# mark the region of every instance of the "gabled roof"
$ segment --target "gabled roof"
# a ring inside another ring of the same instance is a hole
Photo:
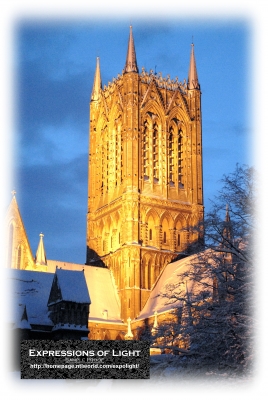
[[[57,267],[55,274],[50,292],[48,302],[48,306],[59,301],[65,301],[79,303],[83,303],[90,304],[91,302],[85,278],[83,271],[74,271],[59,269]]]
[[[28,320],[27,310],[26,309],[26,305],[24,304],[15,304],[14,307],[14,314],[12,318],[12,323],[14,330],[15,328],[24,329],[31,329],[31,326]]]
[[[16,230],[15,240],[13,245],[17,247],[17,246],[23,243],[26,253],[26,257],[24,257],[26,266],[25,265],[20,268],[30,267],[34,267],[34,260],[33,255],[28,238],[21,214],[19,208],[15,195],[15,191],[13,193],[12,199],[7,210],[6,217],[6,224],[7,234],[11,226]],[[15,264],[15,257],[12,257],[13,261],[12,266],[7,264],[7,267],[18,268]]]
[[[14,323],[18,323],[17,319],[21,317],[17,310],[20,304],[24,304],[27,311],[28,322],[32,325],[46,325],[51,326],[53,325],[48,315],[47,300],[53,280],[54,274],[50,273],[13,269],[9,269],[7,275],[10,280],[10,289],[11,299],[14,309],[13,308],[12,318],[14,319]]]
[[[120,304],[117,287],[116,287],[112,273],[109,269],[100,267],[83,265],[84,264],[77,264],[61,261],[47,260],[48,268],[48,272],[54,272],[57,266],[62,269],[76,271],[80,271],[84,270],[85,277],[91,301],[90,309],[89,320],[102,320],[108,323],[111,322],[122,323],[122,320],[120,316]]]

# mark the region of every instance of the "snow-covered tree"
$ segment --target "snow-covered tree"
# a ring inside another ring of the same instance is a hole
[[[181,313],[180,324],[172,331],[178,333],[178,337],[185,337],[186,348],[171,360],[174,366],[214,373],[225,372],[236,375],[250,371],[252,366],[253,356],[254,314],[254,293],[253,289],[254,279],[253,269],[254,251],[253,240],[254,230],[255,179],[253,169],[246,166],[237,165],[235,171],[222,179],[223,187],[213,202],[209,211],[205,216],[202,226],[193,228],[201,231],[204,239],[202,250],[190,257],[189,266],[178,275],[177,282],[168,286],[162,294],[170,304],[181,302]],[[163,336],[165,325],[159,329],[159,336]]]

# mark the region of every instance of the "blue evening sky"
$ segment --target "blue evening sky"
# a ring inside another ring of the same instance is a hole
[[[177,16],[173,18],[121,18],[60,20],[36,19],[27,20],[22,18],[16,23],[14,38],[16,107],[15,161],[15,181],[13,185],[32,250],[35,255],[41,231],[45,234],[44,241],[48,258],[81,263],[85,263],[86,245],[86,219],[87,205],[89,100],[91,93],[97,56],[100,57],[102,80],[104,86],[121,72],[125,63],[130,24],[132,24],[138,64],[139,68],[152,69],[172,78],[178,77],[180,81],[187,79],[191,45],[193,39],[198,73],[202,94],[203,142],[203,169],[205,208],[209,208],[209,202],[220,187],[219,181],[223,175],[234,171],[236,163],[251,164],[249,140],[251,128],[250,80],[251,74],[251,24],[247,18],[202,18],[188,19]]]

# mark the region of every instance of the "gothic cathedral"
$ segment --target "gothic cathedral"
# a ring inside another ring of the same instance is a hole
[[[143,69],[139,72],[131,26],[126,61],[122,74],[106,86],[102,87],[99,57],[97,62],[90,107],[90,136],[87,225],[87,265],[107,266],[112,272],[118,289],[121,302],[121,316],[124,321],[136,318],[146,301],[154,284],[164,267],[185,250],[187,246],[200,239],[189,229],[203,218],[202,147],[201,94],[196,67],[193,44],[191,50],[188,81],[180,82],[176,79],[164,78],[161,73],[147,72]]]

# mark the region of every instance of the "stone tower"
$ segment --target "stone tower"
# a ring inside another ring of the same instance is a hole
[[[130,31],[126,61],[122,74],[106,86],[102,87],[99,57],[97,63],[90,105],[90,137],[87,230],[87,265],[104,265],[112,270],[121,300],[121,315],[123,320],[136,317],[145,303],[152,287],[164,266],[181,253],[189,244],[199,239],[188,229],[203,218],[202,155],[201,95],[196,66],[193,44],[191,50],[188,81],[180,82],[176,79],[164,78],[160,73],[156,75],[153,71],[147,72],[143,69],[139,72],[131,26]]]

